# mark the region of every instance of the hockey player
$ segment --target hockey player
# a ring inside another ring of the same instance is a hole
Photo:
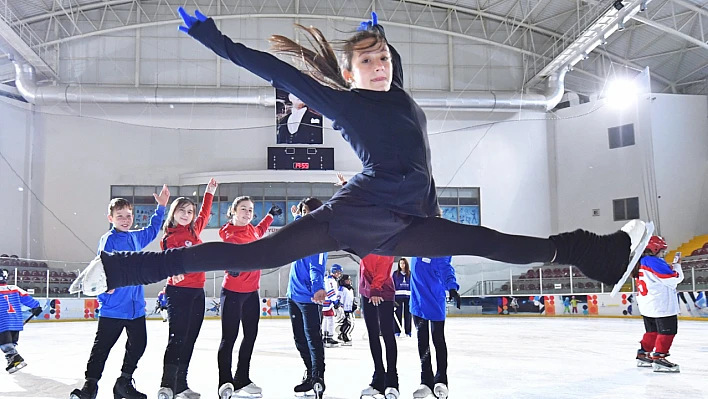
[[[334,339],[334,331],[335,307],[339,307],[339,295],[337,278],[341,277],[343,268],[337,264],[335,264],[331,267],[330,274],[325,278],[324,285],[327,296],[323,304],[322,312],[323,320],[322,324],[323,336],[323,341],[326,348],[339,347],[339,342]]]
[[[155,313],[159,313],[164,321],[162,322],[167,322],[168,320],[167,301],[165,293],[165,288],[159,293],[157,298],[156,303]]]
[[[637,295],[636,300],[643,318],[646,331],[640,343],[636,358],[638,367],[652,367],[657,372],[680,372],[679,365],[670,362],[666,358],[677,331],[677,316],[679,311],[677,297],[676,286],[683,280],[684,276],[679,260],[680,252],[674,259],[673,266],[668,264],[663,258],[667,247],[665,240],[659,236],[654,236],[650,239],[643,256],[634,271],[633,276],[636,280]]]
[[[42,308],[39,302],[22,289],[16,286],[7,284],[8,276],[8,271],[4,269],[0,270],[0,349],[4,354],[7,361],[6,371],[12,374],[26,366],[24,360],[19,354],[16,349],[20,331],[22,331],[24,323],[21,310],[21,305],[30,308],[33,316],[37,316],[42,312]]]
[[[354,292],[351,283],[351,278],[347,273],[341,276],[339,283],[339,293],[341,308],[342,311],[337,320],[338,339],[340,340],[343,346],[352,346],[352,334],[354,327],[354,312],[357,308],[354,298]]]

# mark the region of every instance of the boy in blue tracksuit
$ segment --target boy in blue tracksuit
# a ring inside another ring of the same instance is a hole
[[[322,305],[326,298],[326,293],[324,283],[327,258],[328,253],[321,253],[294,261],[291,265],[287,293],[290,316],[296,347],[302,358],[307,370],[301,383],[293,388],[295,393],[303,393],[314,389],[316,383],[322,384],[320,389],[324,390],[324,344],[321,333]],[[320,207],[323,203],[316,198],[305,198],[298,206],[291,209],[293,215],[299,218]]]
[[[455,271],[451,263],[451,256],[435,258],[414,258],[412,262],[410,285],[411,289],[410,310],[414,318],[417,334],[419,355],[421,360],[421,385],[413,394],[413,398],[425,398],[434,393],[435,397],[447,397],[448,388],[447,369],[447,350],[444,333],[444,326],[446,315],[446,290],[456,302],[456,307],[460,309],[460,297],[457,291],[459,287],[456,281]],[[437,364],[437,373],[433,376],[430,354],[429,341],[429,327],[432,333],[432,338],[435,348]]]
[[[120,376],[113,387],[114,398],[135,399],[147,399],[146,395],[137,391],[133,385],[132,374],[137,367],[137,363],[145,351],[147,335],[145,319],[145,300],[143,286],[130,286],[108,291],[98,296],[99,306],[99,321],[95,339],[87,365],[86,378],[83,388],[74,390],[71,395],[71,399],[95,399],[98,388],[97,383],[101,376],[110,351],[125,328],[127,335],[126,351]],[[169,199],[169,190],[164,186],[159,195],[154,195],[158,205],[151,218],[148,226],[140,230],[130,231],[133,224],[132,206],[128,200],[117,198],[110,201],[108,218],[112,225],[112,229],[101,237],[97,253],[120,251],[140,251],[156,238],[160,231],[165,212],[165,207]]]
[[[7,361],[6,371],[12,374],[27,365],[19,354],[16,349],[20,331],[22,331],[24,322],[21,310],[23,306],[30,308],[33,316],[37,316],[42,312],[42,308],[37,300],[36,300],[26,292],[17,286],[7,284],[8,276],[8,271],[4,269],[0,269],[0,349],[4,354]]]

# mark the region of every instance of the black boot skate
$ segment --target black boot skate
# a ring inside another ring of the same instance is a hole
[[[608,285],[621,286],[629,275],[634,266],[641,256],[653,232],[653,223],[646,224],[639,220],[632,220],[615,233],[607,235],[598,235],[594,233],[579,229],[569,233],[564,233],[550,237],[556,247],[556,256],[553,263],[575,265],[588,277]]]
[[[652,367],[653,359],[652,361],[651,353],[647,352],[642,349],[638,349],[637,352],[636,358],[637,362],[637,367]]]
[[[294,389],[296,396],[304,396],[305,393],[313,390],[313,385],[310,371],[306,371],[300,384],[296,385]]]
[[[8,360],[8,364],[6,368],[6,371],[11,374],[12,374],[23,368],[27,366],[27,364],[25,363],[23,358],[17,353],[13,354]]]
[[[113,388],[114,399],[147,399],[147,395],[143,394],[135,389],[132,378],[123,377],[119,377],[116,382]]]
[[[652,358],[653,362],[652,364],[654,372],[673,372],[677,373],[680,372],[679,365],[671,362],[666,359],[669,354],[654,352]]]
[[[81,389],[75,389],[70,395],[70,399],[95,399],[97,395],[98,388],[97,384],[97,380],[93,379],[87,379]]]

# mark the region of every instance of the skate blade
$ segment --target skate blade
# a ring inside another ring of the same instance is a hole
[[[163,387],[164,388],[160,388],[157,395],[158,399],[172,399],[175,397],[171,389]]]
[[[21,362],[12,368],[7,371],[9,372],[7,373],[12,374],[22,369],[28,365],[24,362]]]
[[[639,220],[634,220],[627,223],[622,229],[624,231],[632,237],[634,232],[643,224],[645,229],[642,238],[639,243],[635,248],[632,248],[632,257],[623,276],[615,285],[610,294],[611,297],[615,297],[629,277],[636,264],[643,254],[654,231],[654,226],[653,222],[645,223]]]
[[[660,366],[654,366],[653,369],[654,372],[674,373],[680,373],[680,369],[678,365],[675,367],[670,367],[672,368]]]
[[[261,398],[263,397],[262,393],[251,394],[246,392],[237,391],[231,395],[231,398],[248,399],[256,399]]]
[[[448,391],[446,389],[438,388],[440,387],[435,387],[434,390],[434,394],[435,398],[440,399],[447,399],[448,395]]]
[[[226,383],[219,388],[218,392],[220,399],[231,399],[234,393],[232,384],[228,383]]]
[[[646,368],[653,367],[653,363],[649,362],[647,362],[637,361],[637,367],[644,368]]]

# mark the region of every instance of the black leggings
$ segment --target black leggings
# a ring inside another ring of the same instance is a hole
[[[399,388],[397,370],[397,346],[393,327],[395,323],[393,317],[394,313],[393,306],[393,301],[385,301],[376,306],[369,302],[369,298],[361,296],[364,320],[366,325],[370,350],[374,363],[375,368],[370,386],[383,393],[387,387]],[[382,348],[379,336],[380,334],[386,347],[386,364],[384,367],[382,352]]]
[[[279,267],[310,255],[344,249],[329,233],[329,223],[317,221],[312,215],[307,215],[263,238],[247,244],[235,244],[219,242],[212,242],[160,252],[116,252],[111,255],[103,253],[102,257],[109,289],[132,285],[143,285],[158,282],[170,276],[190,272],[230,270],[239,272]],[[417,219],[398,236],[398,244],[393,251],[377,252],[382,255],[425,257],[435,257],[455,255],[471,255],[513,264],[523,264],[551,261],[555,255],[555,244],[549,239],[504,234],[485,227],[455,223],[441,218],[432,217]]]
[[[187,389],[187,371],[194,350],[194,346],[203,322],[205,310],[205,294],[203,289],[168,285],[165,291],[167,299],[167,308],[169,316],[169,333],[168,342],[164,356],[164,365],[161,386],[171,388],[175,394],[182,392]]]
[[[414,316],[415,323],[417,332],[418,348],[421,364],[421,384],[428,386],[433,391],[435,383],[442,383],[448,386],[447,371],[448,362],[447,357],[448,353],[446,343],[444,329],[445,321],[430,321],[420,317]],[[429,344],[431,332],[432,332],[432,339],[435,349],[437,368],[435,375],[433,375],[430,346]]]
[[[251,357],[254,349],[255,342],[258,332],[258,325],[260,317],[260,306],[258,292],[242,293],[235,292],[222,288],[221,299],[221,319],[222,337],[217,355],[219,378],[219,386],[229,382],[233,383],[235,389],[240,389],[252,382],[249,374]],[[243,325],[243,338],[239,349],[237,366],[235,374],[231,378],[232,356],[233,348],[237,338],[240,325]]]

